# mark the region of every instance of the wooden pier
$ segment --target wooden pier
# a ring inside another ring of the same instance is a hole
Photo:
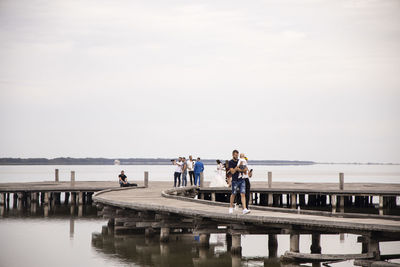
[[[307,212],[278,208],[252,206],[252,213],[243,216],[239,210],[232,214],[228,214],[228,204],[220,202],[194,198],[208,191],[213,193],[212,188],[197,188],[193,187],[173,189],[168,189],[160,184],[151,183],[148,189],[111,189],[96,193],[93,198],[99,209],[99,214],[108,219],[107,232],[111,232],[115,235],[128,234],[143,234],[147,236],[159,235],[160,242],[168,242],[171,235],[188,234],[199,235],[199,245],[207,247],[209,243],[210,233],[225,233],[229,242],[229,250],[234,255],[241,254],[241,234],[264,234],[268,236],[269,257],[277,257],[277,234],[290,234],[290,251],[284,255],[285,260],[304,261],[308,262],[347,259],[370,260],[377,262],[388,255],[380,255],[379,243],[389,241],[400,241],[400,217],[393,216],[366,214],[334,214],[330,212],[331,216],[318,212],[308,211]],[[363,244],[361,254],[337,255],[321,255],[320,236],[328,234],[340,234],[349,233],[359,235],[359,242]],[[312,235],[311,256],[299,253],[300,235]],[[301,189],[299,183],[287,190],[315,193],[309,187]],[[214,189],[214,193],[226,193],[219,191],[225,189]],[[400,257],[400,255],[389,255],[393,257]],[[256,187],[255,191],[262,189]]]
[[[252,182],[250,214],[242,215],[240,209],[229,215],[227,199],[230,193],[229,188],[209,188],[205,182],[202,187],[171,188],[172,182],[149,182],[146,174],[143,182],[136,182],[140,186],[131,188],[120,188],[118,182],[85,182],[72,180],[67,182],[7,183],[0,184],[0,216],[9,206],[11,197],[14,207],[35,209],[40,203],[44,208],[44,216],[48,215],[48,207],[59,204],[63,198],[64,203],[79,206],[78,217],[82,212],[81,206],[95,203],[99,210],[98,214],[109,220],[102,230],[102,234],[111,233],[115,236],[129,234],[142,234],[149,237],[158,235],[161,243],[170,241],[171,236],[190,235],[199,236],[199,247],[208,247],[211,233],[225,233],[231,255],[241,255],[241,234],[268,234],[269,257],[273,258],[277,256],[278,234],[286,234],[290,236],[290,250],[284,255],[284,259],[305,262],[355,259],[358,264],[371,263],[378,267],[386,259],[400,258],[400,252],[395,255],[380,255],[379,242],[400,241],[400,216],[386,215],[381,210],[398,210],[397,199],[400,194],[400,184],[356,184],[312,183],[256,182]],[[342,234],[349,233],[359,235],[359,241],[363,246],[359,254],[340,255],[321,254],[320,235]],[[312,243],[309,254],[298,253],[301,235],[312,235]],[[344,212],[347,207],[368,207],[380,210],[375,214]]]

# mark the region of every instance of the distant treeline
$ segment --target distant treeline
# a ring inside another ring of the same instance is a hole
[[[43,158],[0,158],[0,165],[114,165],[117,159],[121,165],[167,165],[171,164],[171,159],[159,158],[129,158],[125,159],[117,158],[119,159],[97,158],[79,158],[62,157],[58,158],[51,159]],[[254,165],[311,165],[316,163],[312,161],[297,161],[275,160],[249,160],[249,164]],[[217,159],[205,159],[201,161],[205,164],[215,164]]]

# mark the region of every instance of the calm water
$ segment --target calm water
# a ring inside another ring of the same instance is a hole
[[[19,181],[23,182],[38,181],[54,181],[54,169],[58,168],[60,171],[60,180],[70,181],[70,171],[76,171],[76,180],[83,180],[87,181],[94,180],[117,180],[117,176],[122,169],[124,170],[130,180],[143,180],[143,171],[149,171],[150,175],[149,179],[155,181],[173,181],[174,166],[127,165],[120,166],[112,165],[63,165],[59,166],[51,165],[40,165],[36,166],[0,166],[0,182],[14,182]],[[272,170],[273,174],[273,181],[312,182],[338,182],[338,172],[344,172],[345,176],[345,182],[361,182],[400,183],[400,165],[325,165],[317,164],[306,166],[253,166],[254,172],[253,180],[266,180],[267,172]],[[205,165],[205,180],[208,181],[214,176],[216,167],[211,165]]]
[[[43,208],[39,207],[35,214],[29,211],[10,209],[0,220],[1,247],[0,252],[0,266],[126,266],[193,266],[197,264],[211,266],[232,266],[232,258],[227,249],[224,235],[212,235],[210,249],[202,250],[193,236],[179,241],[173,241],[166,245],[160,244],[157,238],[145,239],[143,235],[119,237],[107,236],[92,240],[92,232],[101,232],[101,227],[106,224],[106,220],[97,217],[95,208],[91,206],[84,207],[83,216],[78,218],[76,207],[71,214],[70,206],[62,205],[50,209],[48,218],[44,218]],[[373,182],[400,183],[400,166],[321,165],[311,166],[255,166],[255,179],[263,180],[267,171],[273,171],[274,181],[299,181],[310,182],[314,181],[337,182],[338,172],[344,172],[346,182]],[[170,175],[174,169],[170,166],[0,166],[0,182],[53,180],[54,169],[59,167],[61,180],[69,180],[69,171],[76,170],[78,180],[111,180],[123,168],[131,179],[142,180],[144,170],[150,171],[150,180],[171,180]],[[242,259],[234,258],[233,261],[241,261],[241,266],[280,266],[276,259],[268,259],[268,237],[263,235],[242,236]],[[322,253],[360,253],[361,245],[356,242],[356,235],[321,235]],[[381,243],[381,254],[400,253],[400,242]],[[289,247],[289,235],[278,235],[278,256],[282,255]],[[300,241],[300,252],[309,252],[312,236],[302,235]],[[214,166],[206,166],[205,179],[210,179],[214,173]],[[340,262],[331,266],[352,266],[352,262]]]

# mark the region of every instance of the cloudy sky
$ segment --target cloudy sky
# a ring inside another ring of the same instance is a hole
[[[168,157],[191,154],[208,158],[215,157],[228,158],[233,147],[245,152],[253,159],[276,159],[348,162],[400,162],[400,0],[325,1],[321,0],[221,1],[193,1],[71,0],[65,1],[43,0],[0,0],[0,157]]]

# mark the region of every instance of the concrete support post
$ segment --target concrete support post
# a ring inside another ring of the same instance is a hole
[[[170,228],[168,228],[164,227],[160,229],[160,242],[168,242],[169,240]]]
[[[337,202],[337,196],[335,195],[331,195],[331,200],[332,212],[334,213],[336,212]]]
[[[381,194],[379,197],[379,207],[380,209],[384,208],[384,198]]]
[[[6,202],[6,206],[9,207],[10,203],[10,193],[7,193]]]
[[[71,171],[71,186],[75,186],[75,171]]]
[[[268,206],[273,206],[273,195],[274,194],[270,193],[268,195]]]
[[[202,171],[200,174],[200,187],[204,187],[204,174]]]
[[[344,189],[344,173],[339,173],[339,189],[342,190]]]
[[[293,193],[292,195],[291,193],[291,207],[292,209],[296,209],[297,207],[297,194]]]
[[[78,192],[78,204],[81,205],[83,204],[83,192]]]
[[[214,201],[215,203],[216,199],[216,194],[217,193],[213,192],[211,194],[211,201]]]
[[[3,206],[6,204],[6,194],[4,193],[0,193],[0,205]]]
[[[146,170],[144,173],[144,187],[147,188],[148,188],[149,174],[148,170],[147,172]]]
[[[232,237],[232,242],[231,253],[235,255],[240,255],[242,251],[241,242],[241,234],[233,234]]]
[[[49,204],[49,192],[44,192],[44,204],[47,205]]]
[[[339,204],[340,212],[344,212],[344,207],[345,197],[343,196],[339,196],[339,202],[340,202]]]
[[[59,182],[59,169],[55,169],[55,182]]]
[[[290,234],[290,251],[293,252],[299,252],[299,244],[300,236],[297,234]]]
[[[17,193],[13,193],[13,207],[16,208],[17,208],[18,200],[18,194]]]
[[[200,234],[200,246],[205,247],[209,247],[209,244],[210,234]]]
[[[50,206],[46,205],[43,207],[44,213],[44,217],[48,217],[49,211],[49,207]]]
[[[230,251],[232,246],[232,235],[228,233],[226,233],[226,237],[227,251]]]
[[[310,247],[311,253],[314,254],[319,254],[321,253],[320,238],[320,234],[312,234],[312,243]]]
[[[83,215],[83,205],[79,205],[78,208],[78,217],[82,217]]]
[[[269,258],[275,258],[277,257],[277,253],[278,245],[277,236],[274,234],[269,234],[268,237],[268,246]]]
[[[75,192],[71,192],[70,197],[71,195],[71,200],[70,201],[71,205],[75,205],[76,203],[76,193]]]
[[[379,241],[375,240],[371,238],[369,238],[368,243],[368,251],[369,253],[373,253],[375,257],[373,257],[377,260],[381,259],[380,258],[380,254]]]

